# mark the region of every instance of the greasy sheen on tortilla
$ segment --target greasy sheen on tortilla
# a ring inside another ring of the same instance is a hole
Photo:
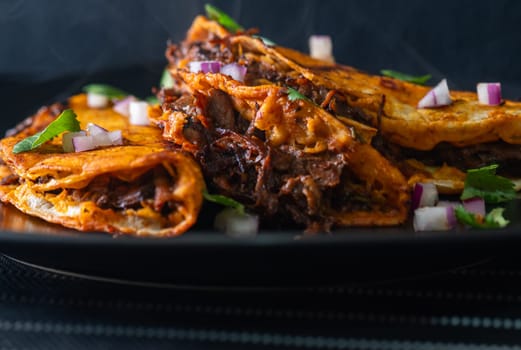
[[[199,15],[194,21],[184,41],[178,45],[171,44],[166,53],[172,68],[186,69],[191,60],[217,60],[226,64],[234,62],[244,65],[247,69],[245,84],[251,86],[271,84],[294,88],[333,115],[348,124],[371,141],[374,147],[401,170],[411,186],[418,181],[431,181],[437,184],[439,190],[444,193],[457,193],[462,191],[466,170],[497,163],[501,174],[516,178],[521,177],[521,103],[505,99],[500,106],[479,105],[476,93],[451,89],[451,105],[435,108],[417,108],[418,103],[431,88],[386,77],[368,74],[352,67],[316,59],[297,51],[277,45],[268,45],[248,31],[232,34],[214,21]],[[182,90],[184,86],[180,83],[178,89]]]
[[[173,75],[181,77],[192,94],[165,96],[162,111],[158,111],[152,119],[163,128],[165,138],[191,152],[199,162],[210,186],[217,192],[236,199],[272,222],[292,222],[305,226],[309,232],[328,230],[332,227],[399,225],[407,219],[409,196],[407,184],[402,174],[383,157],[368,143],[358,138],[355,130],[307,99],[290,100],[287,89],[273,85],[247,86],[223,74],[191,73],[174,69]]]
[[[50,108],[42,108],[19,132],[0,141],[0,155],[4,163],[0,167],[0,175],[3,179],[0,188],[0,199],[13,205],[23,212],[64,226],[82,231],[103,231],[108,233],[163,237],[179,235],[187,230],[195,223],[202,204],[202,194],[204,183],[199,167],[190,155],[175,149],[162,139],[160,130],[152,126],[131,125],[127,117],[117,113],[110,108],[94,109],[87,107],[84,94],[71,97],[69,104],[78,116],[82,129],[89,123],[95,123],[108,130],[122,130],[124,145],[105,147],[88,151],[67,153],[63,151],[60,136],[32,151],[15,154],[11,151],[16,143],[42,129],[57,116]]]

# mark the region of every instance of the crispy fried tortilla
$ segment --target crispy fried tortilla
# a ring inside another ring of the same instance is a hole
[[[208,182],[217,192],[234,198],[271,220],[265,221],[291,222],[303,225],[310,231],[327,230],[332,227],[351,226],[398,225],[407,219],[409,195],[406,182],[402,174],[370,145],[357,139],[356,131],[310,101],[304,99],[293,101],[289,99],[287,89],[273,85],[247,86],[222,74],[195,74],[180,70],[175,72],[193,92],[189,95],[166,97],[162,113],[155,113],[155,120],[164,130],[164,137],[192,152],[201,165]]]
[[[481,106],[475,93],[451,90],[452,104],[441,108],[418,109],[417,104],[430,88],[401,81],[391,78],[367,74],[354,68],[315,59],[297,51],[279,46],[267,46],[261,40],[246,33],[231,34],[215,22],[199,16],[194,22],[184,42],[180,46],[172,45],[167,51],[167,57],[174,68],[183,69],[191,60],[217,60],[224,63],[237,62],[248,67],[245,84],[251,86],[271,84],[294,88],[336,117],[348,124],[371,141],[374,147],[393,163],[398,166],[412,184],[418,179],[438,182],[441,192],[456,193],[462,190],[465,170],[496,163],[501,174],[517,177],[521,176],[521,103],[506,100],[499,106]]]
[[[33,151],[16,154],[12,153],[13,146],[19,141],[41,129],[56,117],[50,108],[44,108],[13,136],[7,137],[0,142],[0,154],[4,164],[0,166],[0,175],[3,179],[0,188],[0,200],[12,204],[25,213],[81,231],[101,231],[142,236],[174,236],[183,233],[194,224],[202,204],[203,179],[199,168],[190,155],[174,149],[161,138],[161,131],[155,127],[130,125],[127,118],[107,108],[99,110],[91,109],[86,106],[85,95],[77,95],[70,100],[70,107],[75,111],[83,129],[89,121],[110,130],[123,130],[124,145],[106,147],[89,151],[74,153],[63,153],[60,136]]]

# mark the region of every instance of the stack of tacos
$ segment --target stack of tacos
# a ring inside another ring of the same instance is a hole
[[[442,193],[458,193],[463,189],[465,170],[495,163],[507,175],[518,176],[521,156],[520,103],[504,100],[498,107],[479,104],[476,93],[451,91],[452,104],[438,108],[418,108],[418,103],[430,88],[387,77],[370,75],[353,68],[317,59],[296,51],[273,44],[249,31],[227,29],[215,21],[199,15],[194,21],[183,43],[169,44],[166,53],[172,83],[159,91],[160,104],[149,109],[150,126],[131,126],[125,118],[110,110],[93,110],[86,107],[83,95],[72,98],[70,104],[83,123],[96,122],[106,128],[123,130],[125,144],[81,153],[57,152],[57,139],[34,151],[18,154],[12,152],[14,144],[48,124],[54,117],[50,108],[41,111],[13,135],[1,141],[2,175],[1,199],[30,214],[77,229],[164,236],[180,234],[195,222],[201,205],[203,190],[232,198],[260,216],[266,227],[299,227],[311,232],[328,231],[335,227],[400,225],[408,219],[411,186],[418,181],[434,182]],[[126,202],[135,192],[147,194],[137,196],[139,200]]]

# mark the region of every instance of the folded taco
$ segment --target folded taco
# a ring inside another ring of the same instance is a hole
[[[521,103],[505,100],[498,106],[480,105],[476,93],[459,91],[450,91],[451,104],[436,108],[418,108],[419,102],[431,88],[386,77],[367,74],[354,68],[316,59],[294,50],[271,44],[247,31],[231,33],[214,21],[201,16],[195,19],[184,42],[179,45],[171,45],[166,51],[171,67],[188,69],[192,61],[217,61],[223,64],[237,63],[247,68],[243,83],[251,86],[271,84],[295,89],[334,116],[357,129],[360,133],[365,132],[361,125],[377,130],[371,140],[373,146],[401,170],[411,184],[418,181],[434,181],[442,192],[457,193],[462,191],[466,170],[497,163],[501,174],[513,177],[521,176]]]
[[[63,152],[62,135],[29,152],[14,153],[13,149],[17,143],[47,126],[57,115],[56,108],[44,108],[17,128],[12,135],[0,140],[0,153],[3,163],[0,167],[0,200],[10,203],[25,213],[81,231],[101,231],[142,236],[174,236],[183,233],[194,224],[201,207],[204,184],[199,167],[190,155],[173,148],[162,139],[160,130],[151,126],[131,125],[127,117],[117,113],[110,108],[94,109],[87,107],[85,94],[71,97],[69,106],[76,114],[83,129],[89,122],[110,131],[120,130],[122,134],[122,143],[82,152]]]
[[[234,198],[265,218],[265,222],[296,223],[307,228],[310,232],[345,226],[398,225],[407,219],[409,195],[406,182],[402,174],[383,157],[352,127],[345,124],[309,100],[292,96],[292,90],[271,84],[254,86],[248,86],[224,74],[191,73],[181,69],[172,68],[175,74],[192,93],[177,95],[175,90],[164,90],[162,109],[155,112],[153,119],[163,130],[164,138],[192,153],[201,166],[209,187],[216,192]]]

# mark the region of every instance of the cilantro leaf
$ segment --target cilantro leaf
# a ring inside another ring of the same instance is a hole
[[[170,88],[174,87],[174,81],[170,73],[167,68],[165,68],[162,74],[160,81],[160,87],[163,88]]]
[[[394,78],[400,80],[417,84],[422,85],[424,85],[427,81],[431,79],[432,75],[428,74],[420,76],[415,76],[388,69],[384,69],[379,72],[383,75]]]
[[[483,198],[488,203],[498,203],[512,200],[516,198],[516,192],[514,188],[514,183],[510,180],[504,177],[496,175],[497,164],[492,165],[476,169],[471,169],[467,171],[464,188],[461,198],[463,200],[475,197]]]
[[[125,97],[129,95],[129,93],[117,88],[110,85],[102,84],[90,84],[83,87],[83,90],[88,93],[92,93],[101,95],[105,96],[109,98],[117,98],[117,99]]]
[[[455,216],[459,222],[475,228],[480,228],[484,229],[493,228],[502,228],[508,225],[510,222],[503,217],[504,208],[496,208],[490,211],[485,217],[481,217],[475,214],[468,211],[461,205],[455,208]]]
[[[70,108],[64,111],[52,122],[43,130],[32,136],[26,138],[16,144],[13,149],[13,153],[15,154],[32,150],[51,140],[62,132],[66,131],[75,132],[80,131],[80,124],[77,119],[76,115]]]
[[[240,214],[245,214],[245,210],[244,205],[229,197],[221,195],[215,194],[211,194],[204,190],[203,193],[203,197],[207,200],[224,206],[229,207],[235,210]]]
[[[288,99],[291,101],[302,100],[306,100],[312,102],[309,98],[305,96],[295,89],[288,87],[287,90],[288,95]]]
[[[239,31],[243,31],[245,29],[240,25],[228,15],[216,7],[209,4],[205,4],[205,10],[208,18],[217,22],[224,27],[229,31],[234,34]]]

